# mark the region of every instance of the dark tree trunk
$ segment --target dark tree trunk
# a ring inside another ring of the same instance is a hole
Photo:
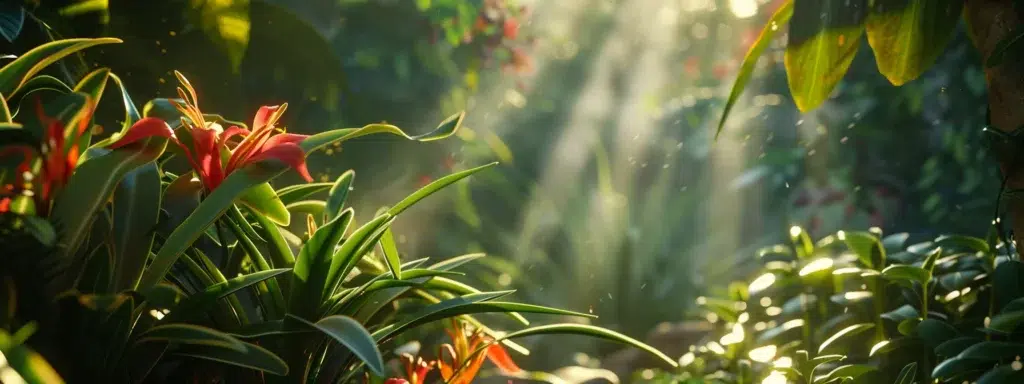
[[[1024,64],[1018,60],[1023,56],[1018,52],[1007,52],[1007,59],[999,66],[985,69],[992,128],[1008,133],[1024,126]],[[1014,0],[967,0],[966,5],[966,19],[970,35],[982,58],[988,58],[1000,41],[1024,28],[1024,20],[1013,5]],[[1008,215],[1016,237],[1024,236],[1024,199],[1014,198],[1006,200]],[[1020,160],[1013,164],[1003,158],[1003,172],[1007,179],[1006,190],[1024,189],[1024,165]],[[1015,153],[1013,157],[1023,157],[1024,153]]]

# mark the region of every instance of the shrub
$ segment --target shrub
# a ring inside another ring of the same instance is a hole
[[[1015,383],[1024,378],[1020,360],[1024,343],[1020,331],[1024,293],[1019,280],[1024,268],[994,233],[986,239],[964,236],[946,236],[907,246],[908,234],[882,235],[878,229],[867,232],[838,232],[814,243],[799,227],[792,228],[792,244],[766,248],[757,255],[762,266],[748,283],[731,284],[727,297],[697,299],[709,321],[715,324],[718,331],[680,358],[681,369],[675,373],[639,374],[657,382],[776,383],[884,383],[941,382]]]

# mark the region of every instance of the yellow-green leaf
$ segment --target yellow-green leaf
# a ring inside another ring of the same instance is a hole
[[[790,90],[797,106],[804,113],[817,107],[826,100],[847,71],[858,49],[860,39],[864,31],[864,22],[867,12],[867,0],[795,0],[787,47],[785,54],[785,64]]]
[[[964,5],[964,0],[875,0],[866,22],[867,39],[874,52],[879,71],[894,85],[899,86],[917,78],[933,63],[943,51],[956,28]]]
[[[231,64],[232,69],[237,72],[245,55],[250,37],[251,22],[249,16],[249,0],[192,0],[193,9],[198,10],[201,25],[207,36],[225,52]]]

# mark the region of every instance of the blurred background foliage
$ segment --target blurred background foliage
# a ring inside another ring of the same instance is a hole
[[[745,53],[779,2],[770,0],[232,0],[108,1],[26,1],[29,14],[22,36],[1,53],[22,52],[48,36],[118,36],[125,43],[89,52],[63,70],[79,75],[100,61],[121,75],[136,100],[173,95],[173,68],[189,74],[207,108],[231,116],[247,116],[260,105],[289,102],[288,128],[306,133],[385,120],[417,133],[456,110],[468,110],[461,139],[427,147],[376,137],[343,152],[331,151],[309,158],[313,176],[327,181],[349,167],[360,173],[361,181],[354,205],[375,206],[394,200],[435,177],[492,159],[502,164],[417,209],[397,230],[400,251],[422,255],[458,254],[476,250],[499,256],[475,276],[496,287],[528,287],[529,301],[599,314],[597,323],[661,345],[685,344],[669,325],[687,320],[697,296],[720,294],[706,288],[744,273],[757,248],[782,241],[791,225],[802,225],[815,238],[842,228],[884,227],[888,231],[935,237],[937,231],[983,236],[992,218],[998,168],[986,156],[980,137],[985,115],[983,76],[967,36],[959,32],[935,66],[919,79],[897,88],[877,73],[870,50],[860,50],[846,78],[822,108],[800,115],[787,91],[780,44],[770,47],[717,143],[712,140],[720,111]],[[617,352],[576,339],[547,344],[534,352],[530,367],[547,368],[614,358]]]

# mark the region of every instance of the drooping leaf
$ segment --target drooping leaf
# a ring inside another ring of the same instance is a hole
[[[213,346],[242,352],[246,349],[242,342],[229,335],[220,332],[211,328],[201,326],[186,324],[167,324],[153,327],[143,333],[139,336],[138,343],[153,342],[164,342],[178,344]]]
[[[361,360],[368,365],[373,372],[380,376],[384,376],[384,364],[383,359],[374,339],[362,324],[349,317],[337,315],[339,316],[330,316],[313,323],[299,317],[291,316],[290,317],[319,330],[347,348]]]
[[[496,342],[523,337],[538,335],[570,334],[581,335],[615,342],[636,348],[650,355],[659,359],[673,367],[679,366],[675,360],[670,358],[660,351],[644,343],[614,331],[599,327],[589,325],[577,324],[553,324],[533,327],[509,333],[497,339]]]
[[[731,110],[739,98],[753,74],[758,60],[762,55],[764,51],[771,43],[777,33],[782,27],[788,23],[793,14],[793,4],[792,0],[786,0],[772,16],[754,43],[750,48],[745,56],[740,68],[740,71],[733,85],[719,121],[715,136],[716,139],[723,129],[727,118]]]
[[[899,86],[917,78],[932,65],[944,50],[957,26],[964,4],[964,0],[946,0],[942,1],[920,0],[875,0],[866,22],[866,32],[868,41],[873,50],[879,71],[894,85]]]
[[[867,0],[794,0],[794,8],[784,60],[790,90],[799,110],[805,112],[812,110],[826,100],[847,71],[858,49],[868,11]]]
[[[241,342],[245,350],[240,352],[234,349],[211,346],[195,346],[176,351],[174,355],[203,359],[225,364],[264,371],[275,375],[284,376],[288,374],[289,368],[286,362],[273,353],[259,346],[249,343]]]
[[[458,130],[464,117],[464,113],[459,113],[448,118],[432,131],[421,135],[410,136],[396,126],[384,124],[372,124],[359,128],[344,128],[319,133],[304,140],[299,146],[307,153],[322,148],[327,145],[337,142],[342,142],[359,137],[379,133],[387,133],[399,136],[410,140],[427,142],[443,139],[451,136]]]
[[[67,56],[96,45],[118,43],[123,42],[119,39],[113,38],[75,38],[55,41],[41,45],[20,56],[0,69],[0,94],[9,95],[16,93],[23,84],[46,67]]]

